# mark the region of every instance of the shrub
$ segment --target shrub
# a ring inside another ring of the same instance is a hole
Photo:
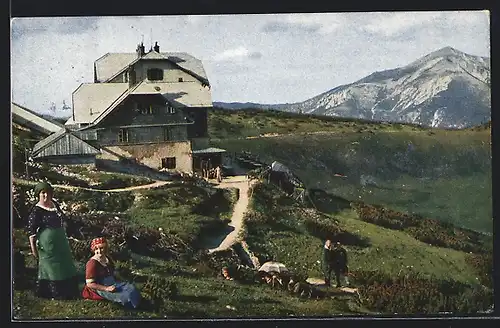
[[[445,247],[467,252],[471,252],[478,253],[487,252],[487,246],[483,245],[481,238],[478,233],[465,229],[454,227],[449,223],[427,218],[423,218],[417,215],[412,215],[387,209],[381,206],[370,205],[359,202],[351,203],[351,207],[355,209],[360,219],[364,221],[382,226],[391,229],[404,231],[420,241],[439,247]]]
[[[467,258],[467,262],[475,269],[479,277],[479,282],[485,286],[490,287],[488,288],[493,288],[493,252],[489,252],[484,254],[469,254]]]
[[[177,284],[162,277],[154,276],[148,278],[143,287],[141,291],[142,296],[146,299],[149,300],[153,310],[157,312],[161,311],[163,307],[168,300],[172,300],[176,298],[179,294]]]
[[[351,274],[354,282],[360,286],[359,290],[364,299],[366,306],[373,310],[388,313],[426,314],[442,312],[451,312],[470,313],[485,310],[492,304],[492,291],[466,285],[456,281],[427,278],[422,277],[415,273],[408,273],[404,276],[396,277],[391,277],[379,272],[353,271]]]
[[[81,262],[85,262],[89,260],[92,255],[90,249],[90,240],[82,241],[78,241],[73,239],[69,239],[70,248],[71,248],[73,256],[75,260]]]

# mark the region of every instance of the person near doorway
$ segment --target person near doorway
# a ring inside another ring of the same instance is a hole
[[[216,168],[216,178],[218,183],[221,183],[222,181],[222,170],[220,165],[219,164]]]

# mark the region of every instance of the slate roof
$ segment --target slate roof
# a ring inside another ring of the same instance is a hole
[[[138,58],[136,53],[108,53],[97,60],[94,64],[97,82],[105,82],[112,78],[123,71],[130,65],[140,60],[168,60],[178,66],[207,84],[209,84],[208,79],[201,60],[198,59],[185,52],[166,52],[158,53],[154,51],[151,51],[139,58]]]
[[[29,109],[12,102],[11,107],[12,121],[13,121],[19,124],[24,125],[37,130],[43,133],[48,135],[55,132],[60,130],[64,126],[57,122],[44,118],[39,114]]]

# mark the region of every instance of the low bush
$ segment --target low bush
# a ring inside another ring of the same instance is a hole
[[[409,273],[396,277],[390,277],[378,271],[369,272],[365,271],[351,271],[352,281],[359,286],[360,293],[366,306],[375,311],[387,313],[414,314],[429,314],[441,312],[470,313],[485,310],[492,304],[492,291],[478,286],[469,286],[456,281],[442,280],[420,276],[414,273]]]
[[[371,205],[360,202],[354,202],[350,205],[357,213],[361,220],[391,229],[404,231],[415,238],[423,242],[436,246],[450,248],[466,252],[483,253],[488,251],[486,241],[477,233],[473,231],[456,227],[448,223],[419,216],[387,209],[381,206]]]
[[[493,288],[493,253],[491,252],[481,254],[471,254],[467,257],[467,261],[476,271],[478,275],[479,281],[482,284],[490,288]]]
[[[179,293],[178,288],[176,283],[169,280],[165,278],[156,276],[152,276],[147,279],[141,290],[141,295],[147,300],[148,300],[153,310],[157,312],[161,311],[163,307],[168,300],[172,300],[176,298]]]
[[[141,177],[124,176],[111,174],[96,173],[92,175],[100,182],[100,183],[92,188],[107,190],[112,189],[126,188],[128,187],[148,184],[153,182],[153,180],[147,178]]]

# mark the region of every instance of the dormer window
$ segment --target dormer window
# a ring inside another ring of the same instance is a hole
[[[176,112],[174,107],[168,104],[167,105],[167,113],[171,114],[175,114],[175,112]]]
[[[148,80],[152,81],[156,81],[163,80],[163,70],[161,69],[153,68],[147,70],[147,76]]]

